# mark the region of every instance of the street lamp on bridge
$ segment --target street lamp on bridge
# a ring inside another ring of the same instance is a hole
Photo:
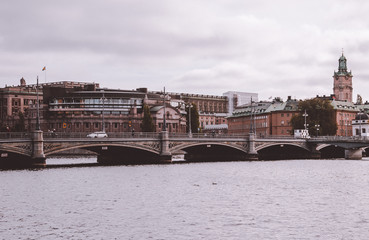
[[[319,134],[319,131],[320,125],[318,124],[315,125],[316,131],[316,135],[318,138]]]
[[[308,126],[307,122],[306,124],[306,119],[308,115],[306,112],[306,108],[305,111],[303,115],[302,115],[304,118],[304,129],[306,130]]]

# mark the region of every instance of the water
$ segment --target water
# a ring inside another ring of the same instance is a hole
[[[228,162],[161,165],[51,168],[40,170],[0,171],[0,239],[284,239],[368,239],[369,233],[369,161],[321,160],[297,160],[292,161],[258,162]]]

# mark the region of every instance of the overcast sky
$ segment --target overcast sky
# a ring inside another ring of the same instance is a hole
[[[41,82],[45,82],[45,72],[40,71],[46,66],[46,82],[63,81],[99,82],[102,87],[128,89],[146,87],[150,90],[160,90],[165,86],[167,91],[221,95],[227,91],[241,91],[259,93],[259,100],[265,100],[271,97],[306,99],[319,95],[329,95],[333,93],[333,73],[338,67],[338,59],[344,50],[348,67],[353,72],[354,102],[358,93],[365,100],[369,100],[369,1],[315,0],[304,1],[288,0],[145,0],[128,0],[74,1],[3,0],[0,7],[0,87],[19,84],[20,77],[24,77],[28,83],[35,83],[37,74]]]

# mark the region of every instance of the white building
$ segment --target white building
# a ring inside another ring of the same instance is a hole
[[[359,136],[368,137],[369,135],[369,116],[365,113],[361,112],[357,114],[354,120],[352,120],[352,128],[353,136]]]
[[[229,91],[222,94],[228,98],[228,116],[231,116],[235,108],[242,105],[249,104],[252,102],[258,102],[258,94],[256,93],[239,92],[235,91]]]

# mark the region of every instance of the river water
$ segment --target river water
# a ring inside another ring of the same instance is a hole
[[[290,160],[288,161],[192,163],[164,165],[104,166],[49,168],[38,170],[16,170],[0,171],[0,239],[259,239],[369,239],[369,161],[323,160]],[[96,161],[93,159],[78,159],[83,162]],[[76,160],[58,159],[63,163]]]

